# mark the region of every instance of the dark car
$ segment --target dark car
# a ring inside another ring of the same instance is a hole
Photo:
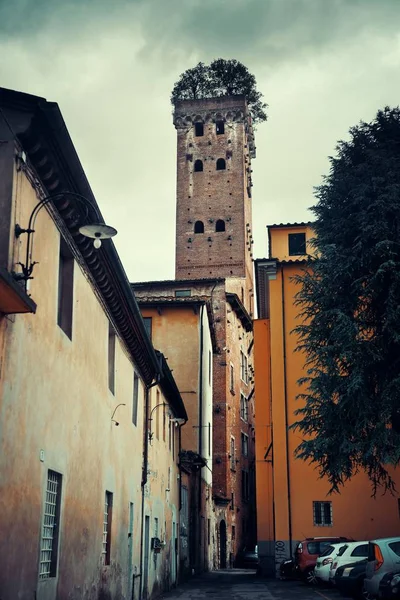
[[[235,563],[235,568],[252,569],[258,569],[259,563],[258,550],[258,546],[251,549],[245,548],[238,553]]]
[[[335,585],[341,594],[343,596],[358,599],[365,598],[363,591],[364,581],[366,573],[367,558],[353,563],[346,564],[338,567],[335,574],[334,581]]]
[[[400,599],[400,573],[389,572],[384,575],[380,582],[379,587],[379,597],[383,599],[390,599],[394,600]]]

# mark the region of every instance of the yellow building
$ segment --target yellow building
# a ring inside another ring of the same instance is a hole
[[[188,419],[183,402],[163,355],[154,351],[135,299],[112,241],[105,238],[99,251],[86,234],[113,232],[97,225],[88,229],[93,220],[103,220],[57,105],[37,97],[0,88],[0,532],[0,587],[2,600],[62,600],[75,597],[149,598],[176,583],[179,573],[179,467],[175,450],[179,443],[179,425]],[[165,435],[149,448],[150,413],[156,402],[165,405]]]
[[[341,493],[328,496],[329,486],[325,479],[320,479],[315,467],[294,458],[294,451],[301,441],[300,432],[288,429],[297,419],[294,413],[301,403],[295,398],[299,392],[298,381],[304,374],[304,355],[296,350],[297,340],[293,330],[299,324],[298,309],[293,302],[298,288],[292,278],[304,268],[310,240],[313,235],[311,223],[297,223],[268,226],[269,258],[256,260],[256,274],[258,318],[254,323],[255,381],[257,401],[256,424],[256,459],[258,542],[259,552],[264,572],[273,573],[278,569],[282,560],[291,556],[297,542],[307,537],[326,536],[349,536],[359,541],[400,534],[399,499],[388,494],[371,499],[371,486],[365,474],[359,474],[346,484]]]

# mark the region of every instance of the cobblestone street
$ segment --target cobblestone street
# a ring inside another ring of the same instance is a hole
[[[231,570],[211,572],[192,579],[174,590],[161,596],[164,600],[195,600],[214,599],[223,600],[227,599],[232,600],[330,600],[341,598],[335,590],[320,589],[308,587],[301,582],[272,580],[257,578],[254,571]]]

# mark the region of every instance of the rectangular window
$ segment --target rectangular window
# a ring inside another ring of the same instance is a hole
[[[163,441],[166,442],[166,409],[165,404],[162,409],[163,415]]]
[[[195,124],[195,135],[196,137],[203,136],[204,134],[204,127],[203,123],[199,122],[198,122],[196,123]]]
[[[153,414],[155,413],[156,427],[156,439],[159,440],[160,436],[160,416],[161,410],[157,409],[156,408]],[[160,401],[160,393],[158,389],[157,388],[156,395],[156,406],[159,406],[161,402]]]
[[[332,502],[318,501],[313,501],[313,515],[314,525],[319,526],[333,526],[332,513]]]
[[[146,331],[149,338],[152,339],[152,318],[150,317],[143,317],[143,319]]]
[[[291,233],[293,234],[288,234],[289,256],[295,256],[306,255],[306,233]]]
[[[240,403],[240,418],[247,422],[248,420],[248,402],[246,396],[242,393],[241,392]]]
[[[241,433],[241,442],[242,452],[242,456],[247,457],[248,455],[248,436],[246,435],[247,434]]]
[[[111,394],[115,394],[115,358],[116,338],[116,334],[111,324],[109,324],[108,345],[108,382],[109,390],[113,393]]]
[[[102,565],[110,565],[111,538],[112,513],[113,495],[110,491],[106,491],[105,494],[104,512],[103,519],[103,531],[102,554]]]
[[[231,393],[235,394],[234,381],[234,367],[231,363],[230,366],[230,389]]]
[[[56,576],[57,572],[58,544],[59,540],[60,518],[61,492],[62,475],[52,470],[48,470],[47,478],[46,495],[42,527],[42,533],[40,550],[39,571],[39,579],[47,579]]]
[[[74,261],[73,257],[64,241],[62,238],[60,243],[59,266],[58,291],[58,303],[57,324],[71,340],[72,338],[73,301],[74,273]]]
[[[216,134],[219,135],[224,134],[225,130],[224,129],[224,125],[225,125],[224,121],[217,121],[216,124]]]
[[[189,289],[183,289],[181,290],[175,290],[175,297],[190,297],[191,295],[191,290]]]
[[[159,522],[158,518],[154,518],[154,537],[159,538]]]
[[[235,458],[235,441],[234,437],[231,437],[230,442],[230,468],[233,470],[235,470],[236,465]]]
[[[249,497],[249,474],[246,470],[242,470],[242,498],[244,501],[248,501]]]
[[[245,382],[247,385],[248,381],[248,364],[247,357],[241,349],[240,354],[240,366],[241,380]]]
[[[234,500],[235,500],[234,496],[234,492],[232,492],[231,495],[231,502],[230,509],[233,511],[235,507],[235,505]]]
[[[136,373],[137,372],[134,372],[133,383],[133,395],[132,416],[132,421],[135,426],[137,426],[138,405],[139,385],[139,379]]]

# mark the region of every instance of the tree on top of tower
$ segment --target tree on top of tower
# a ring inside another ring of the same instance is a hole
[[[253,124],[267,120],[266,110],[267,106],[262,100],[262,94],[256,89],[256,79],[242,63],[234,59],[226,60],[221,58],[215,60],[208,66],[200,62],[193,68],[186,70],[175,84],[171,96],[172,105],[181,100],[220,97],[227,95],[242,95],[246,97]]]

